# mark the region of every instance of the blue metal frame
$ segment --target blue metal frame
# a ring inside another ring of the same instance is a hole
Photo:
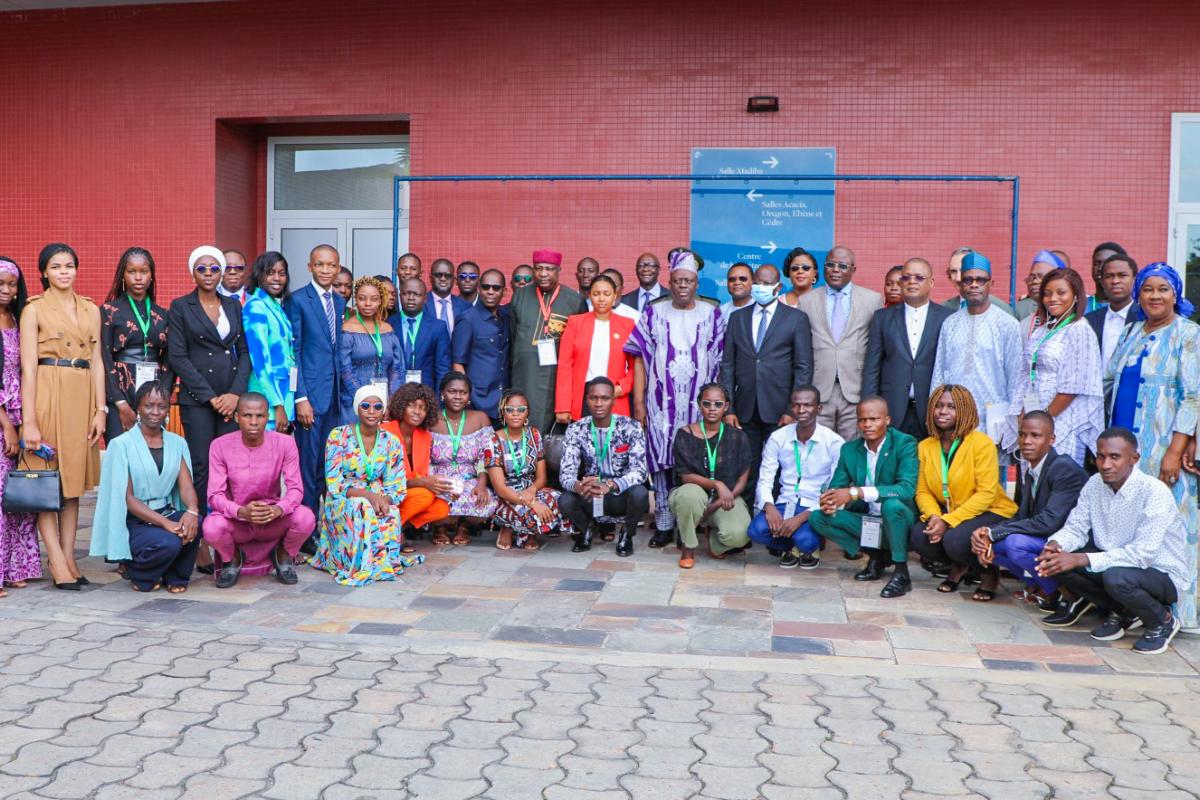
[[[962,175],[817,175],[795,174],[745,176],[741,175],[717,174],[551,174],[547,175],[453,175],[431,176],[395,176],[393,191],[393,240],[392,265],[393,281],[396,277],[396,263],[399,257],[398,244],[400,183],[439,182],[455,183],[464,182],[499,182],[640,181],[741,181],[747,184],[753,181],[768,181],[911,182],[987,182],[1012,184],[1010,272],[1010,302],[1015,305],[1016,298],[1020,184],[1020,176]]]

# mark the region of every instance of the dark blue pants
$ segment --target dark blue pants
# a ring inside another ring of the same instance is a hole
[[[131,556],[128,569],[129,578],[139,589],[150,590],[155,584],[163,583],[168,586],[187,585],[193,570],[200,540],[199,527],[195,538],[185,546],[178,536],[161,528],[131,517],[127,519]],[[176,522],[182,518],[184,512],[176,511],[167,518]]]
[[[1036,559],[1045,546],[1047,539],[1021,534],[1010,534],[992,545],[995,564],[1007,570],[1028,586],[1039,590],[1047,596],[1053,595],[1057,591],[1058,582],[1055,578],[1038,576],[1036,569]]]
[[[322,413],[314,413],[314,424],[308,429],[298,425],[295,429],[295,438],[298,450],[304,495],[303,503],[320,519],[319,503],[326,490],[325,471],[325,444],[331,431],[338,421],[339,416],[338,403],[330,401],[331,408]]]
[[[747,533],[751,541],[764,545],[771,549],[784,550],[790,550],[793,545],[798,549],[800,553],[810,554],[817,551],[820,547],[820,538],[813,530],[808,521],[798,527],[790,538],[784,537],[775,538],[771,535],[764,512],[759,512],[752,520]],[[782,517],[786,512],[786,504],[776,503],[776,507]],[[797,515],[808,509],[798,504],[793,513]]]

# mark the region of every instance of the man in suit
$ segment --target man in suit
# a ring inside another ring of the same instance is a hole
[[[1132,289],[1137,269],[1136,263],[1129,255],[1115,254],[1106,259],[1101,267],[1100,284],[1108,301],[1108,305],[1086,313],[1085,318],[1092,327],[1100,344],[1103,365],[1107,366],[1126,327],[1136,319],[1136,313],[1130,314],[1133,306]],[[1105,417],[1108,421],[1111,390],[1105,394]]]
[[[501,393],[509,384],[510,321],[507,310],[499,306],[505,287],[505,275],[498,269],[489,269],[482,273],[479,281],[481,301],[460,322],[452,339],[451,350],[452,368],[467,375],[471,383],[471,403],[473,408],[483,411],[495,424],[500,420],[499,404]]]
[[[647,252],[639,255],[636,264],[635,271],[639,284],[638,288],[622,296],[621,300],[622,304],[629,306],[640,312],[644,311],[646,306],[655,300],[668,294],[667,288],[659,283],[661,268],[660,262],[654,254]]]
[[[808,315],[812,333],[814,362],[814,381],[823,399],[820,422],[849,440],[857,436],[857,403],[861,398],[861,382],[872,315],[883,306],[882,296],[877,292],[852,283],[855,270],[854,253],[846,246],[835,246],[826,256],[824,267],[825,287],[810,290],[799,298],[797,308]]]
[[[749,308],[735,310],[726,328],[719,380],[733,400],[732,411],[725,418],[725,422],[746,431],[751,451],[751,472],[746,489],[748,503],[753,501],[762,450],[768,435],[785,422],[787,399],[799,387],[811,383],[813,367],[812,342],[809,320],[805,314],[778,301],[781,285],[778,268],[764,264],[755,271],[751,291],[754,302]]]
[[[340,267],[340,258],[336,249],[329,245],[319,245],[311,251],[308,266],[313,279],[311,283],[290,294],[283,306],[291,323],[297,368],[295,381],[296,433],[304,492],[304,505],[316,514],[320,498],[325,492],[325,443],[338,418],[339,377],[335,365],[346,303],[331,287]],[[311,539],[305,546],[307,552],[311,546]]]
[[[388,321],[400,340],[405,382],[419,382],[438,392],[441,380],[450,369],[450,337],[445,323],[434,317],[426,300],[426,287],[419,278],[411,278],[402,283],[399,292],[400,310],[389,317]]]
[[[1022,416],[1018,436],[1023,472],[1017,491],[1018,510],[1015,516],[991,528],[981,527],[972,533],[972,550],[984,566],[1004,567],[1037,595],[1039,608],[1048,613],[1057,609],[1058,581],[1038,575],[1036,559],[1043,550],[1049,537],[1062,529],[1075,506],[1087,478],[1084,470],[1070,458],[1054,451],[1055,435],[1055,419],[1044,411],[1033,411]]]
[[[396,274],[396,280],[397,284],[411,278],[416,278],[420,277],[421,263],[419,256],[414,253],[409,252],[399,257],[397,261]]]
[[[455,282],[454,264],[447,259],[439,258],[431,264],[430,273],[432,288],[427,297],[426,309],[432,317],[443,322],[449,334],[452,334],[456,323],[471,308],[471,304],[452,293]]]
[[[924,418],[928,401],[939,336],[943,323],[952,313],[948,308],[929,302],[934,282],[932,266],[924,258],[910,258],[904,263],[900,277],[904,302],[875,312],[870,326],[866,359],[864,364],[861,390],[863,395],[880,395],[887,401],[890,418],[899,421],[898,429],[920,440],[927,435]]]
[[[886,400],[878,396],[868,396],[857,404],[857,426],[862,438],[848,442],[840,451],[839,460],[828,489],[820,498],[820,510],[811,514],[810,523],[816,533],[838,544],[850,555],[858,554],[860,547],[871,554],[867,566],[854,576],[859,582],[880,580],[889,562],[894,565],[893,575],[879,595],[885,598],[900,597],[911,589],[907,558],[909,530],[917,518],[914,498],[919,470],[916,441],[910,436],[892,428]],[[864,537],[874,546],[864,546]]]

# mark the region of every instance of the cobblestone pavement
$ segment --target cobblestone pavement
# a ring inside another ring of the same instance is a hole
[[[1149,678],[1133,683],[1110,676],[1007,673],[924,675],[855,675],[852,670],[803,672],[812,662],[777,662],[791,670],[747,669],[749,659],[731,659],[730,668],[710,668],[697,656],[663,656],[663,660],[697,666],[630,666],[628,657],[576,653],[570,658],[467,657],[404,646],[387,648],[227,634],[200,627],[6,618],[0,630],[0,798],[21,798],[323,798],[327,800],[495,798],[932,798],[1191,798],[1200,793],[1200,680]]]

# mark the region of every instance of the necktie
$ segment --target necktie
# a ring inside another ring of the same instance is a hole
[[[438,304],[438,319],[446,322],[446,304],[445,300],[439,298],[437,302]]]
[[[769,321],[768,311],[764,307],[759,314],[759,323],[757,332],[755,336],[754,346],[756,353],[760,350]]]
[[[644,311],[646,305],[650,299],[650,292],[647,290],[643,290],[641,294],[641,301],[639,305],[639,311]]]
[[[1033,471],[1028,471],[1025,477],[1025,485],[1021,504],[1022,508],[1023,516],[1028,516],[1032,514],[1036,489]]]
[[[831,318],[831,333],[835,342],[839,342],[843,335],[846,322],[846,314],[843,301],[844,297],[842,292],[833,293],[833,308]]]
[[[337,334],[337,329],[336,318],[331,293],[327,291],[323,293],[325,313],[332,343],[336,346]]]
[[[404,342],[405,348],[408,352],[410,359],[413,357],[415,349],[415,318],[411,317],[406,317],[406,324],[407,328],[406,335]]]

